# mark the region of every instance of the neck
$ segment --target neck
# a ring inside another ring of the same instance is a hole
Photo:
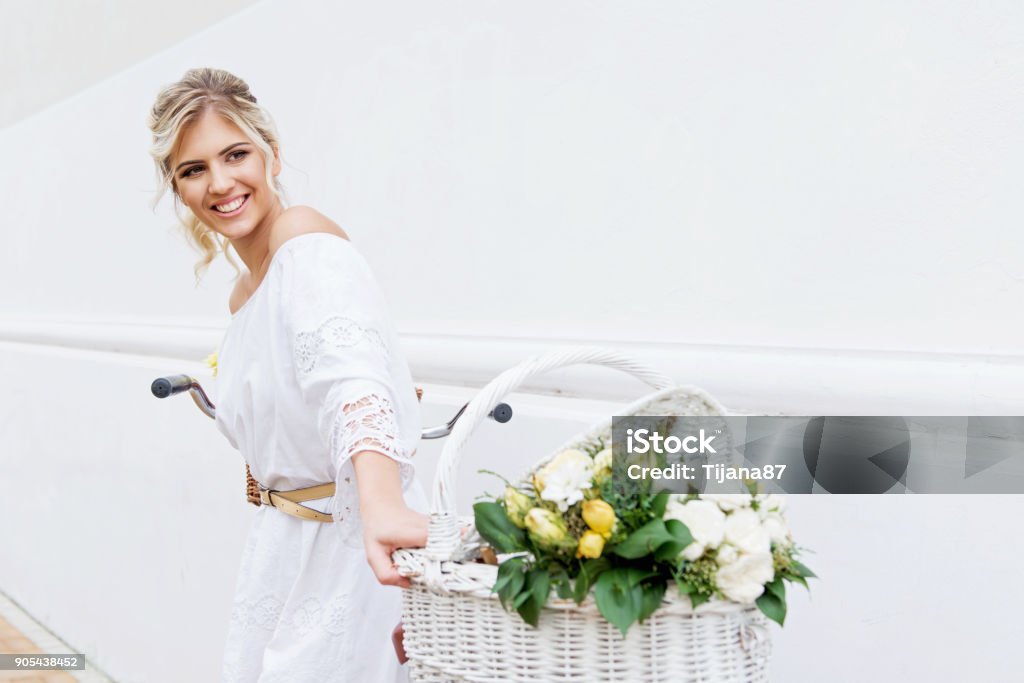
[[[231,244],[247,268],[251,276],[260,280],[269,264],[270,256],[270,239],[271,227],[280,215],[284,212],[284,208],[278,200],[273,207],[253,230],[243,237],[230,240]]]

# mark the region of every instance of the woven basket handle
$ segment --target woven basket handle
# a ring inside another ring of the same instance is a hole
[[[675,385],[671,379],[641,363],[619,353],[595,347],[575,347],[536,356],[502,373],[483,388],[472,401],[448,438],[440,458],[434,481],[427,549],[427,554],[436,559],[448,559],[459,543],[455,489],[462,450],[472,433],[501,399],[518,388],[530,377],[563,367],[584,364],[601,365],[628,373],[656,389],[662,389]]]

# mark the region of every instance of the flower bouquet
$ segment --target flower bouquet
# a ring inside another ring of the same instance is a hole
[[[392,559],[412,584],[403,593],[403,619],[411,679],[418,682],[451,683],[536,682],[767,683],[771,644],[765,613],[781,623],[785,616],[785,581],[804,583],[811,573],[799,561],[783,519],[783,501],[768,495],[730,496],[671,495],[622,479],[618,469],[629,464],[606,448],[612,441],[612,419],[601,420],[533,468],[525,478],[474,506],[475,532],[459,533],[466,521],[456,514],[456,491],[460,461],[473,432],[504,397],[535,376],[573,365],[597,365],[627,373],[655,390],[616,412],[621,416],[722,416],[725,409],[702,389],[682,385],[639,362],[612,350],[582,347],[538,355],[500,374],[477,393],[447,440],[435,473],[427,548],[397,550]],[[479,561],[490,556],[496,565]]]
[[[786,581],[806,585],[813,573],[797,559],[799,553],[784,517],[785,497],[757,493],[753,482],[748,483],[749,494],[675,494],[652,491],[650,485],[617,475],[611,449],[600,440],[588,448],[565,449],[517,484],[508,483],[502,498],[474,505],[475,529],[503,556],[494,589],[502,604],[534,627],[551,591],[580,603],[592,592],[600,613],[625,635],[632,624],[646,620],[661,604],[670,587],[689,598],[694,609],[713,598],[745,605],[755,604],[767,617],[783,625],[786,614]]]

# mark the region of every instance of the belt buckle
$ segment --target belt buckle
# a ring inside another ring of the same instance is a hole
[[[261,504],[269,506],[274,506],[271,500],[270,495],[274,491],[263,486],[259,484],[259,496]]]

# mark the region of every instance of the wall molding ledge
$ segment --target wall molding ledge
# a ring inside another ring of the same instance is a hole
[[[401,339],[416,382],[478,388],[505,369],[534,354],[565,346],[590,345],[619,349],[684,382],[706,388],[732,410],[762,414],[1024,415],[1024,356],[872,350],[790,348],[674,343],[626,342],[619,340],[509,337],[468,333],[456,335],[404,331]],[[215,321],[126,319],[107,321],[72,319],[26,319],[0,316],[0,342],[199,361],[216,348],[224,331]],[[534,393],[613,400],[634,398],[643,392],[642,386],[627,376],[600,368],[568,369],[530,382],[522,390]]]

